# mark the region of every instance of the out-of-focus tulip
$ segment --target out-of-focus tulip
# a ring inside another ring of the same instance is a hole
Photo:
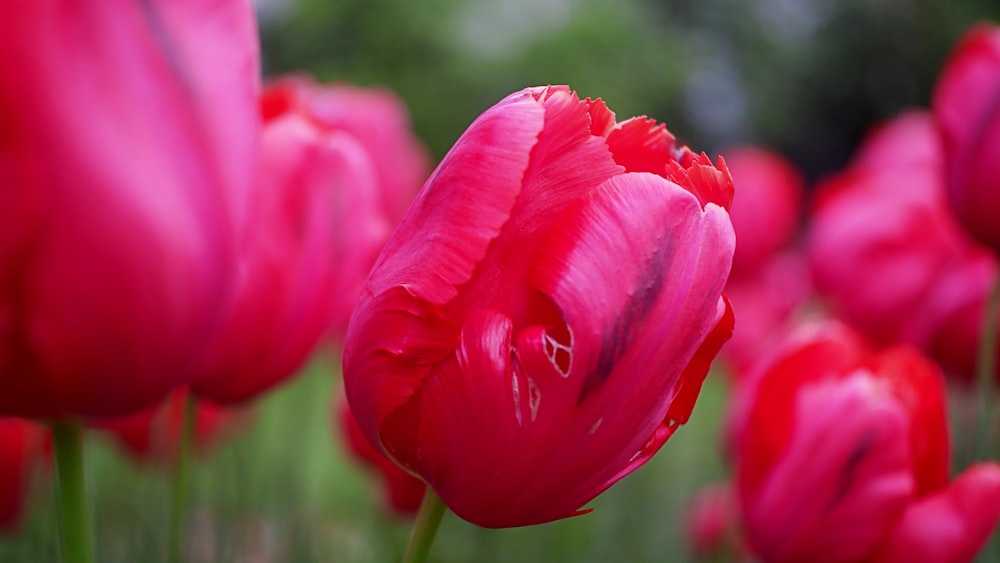
[[[735,495],[729,483],[717,483],[699,490],[689,502],[687,511],[684,518],[687,538],[692,555],[699,561],[740,560],[748,554],[740,532],[739,515]]]
[[[0,413],[31,417],[114,416],[135,412],[163,400],[172,388],[187,382],[210,334],[216,327],[233,282],[237,243],[256,155],[258,67],[257,33],[251,7],[244,1],[197,0],[80,2],[44,0],[7,5],[0,21],[0,138],[0,295]]]
[[[226,323],[191,387],[196,396],[227,404],[246,401],[294,375],[332,325],[334,334],[341,335],[367,274],[401,212],[397,207],[407,205],[426,175],[426,155],[409,130],[404,106],[389,92],[344,86],[320,86],[303,77],[287,77],[270,84],[260,96],[263,125],[260,168],[253,207],[255,226],[243,252],[242,277]]]
[[[1000,518],[1000,465],[993,463],[974,466],[949,483],[949,446],[943,377],[937,367],[911,347],[897,347],[878,352],[868,349],[859,335],[842,325],[830,323],[790,345],[745,389],[737,425],[736,470],[742,518],[749,544],[763,560],[774,563],[797,561],[902,561],[893,555],[920,553],[924,546],[932,545],[933,561],[968,562],[984,543]]]
[[[30,490],[32,476],[42,458],[44,439],[44,429],[40,426],[23,419],[0,417],[0,534],[13,532],[21,520],[26,500]]]
[[[878,345],[902,342],[913,344],[939,361],[948,371],[964,376],[972,374],[983,308],[996,270],[996,260],[962,231],[945,203],[942,155],[931,148],[940,147],[930,114],[916,111],[904,114],[877,129],[866,141],[849,167],[819,186],[808,236],[808,258],[815,286],[835,315],[852,324]]]
[[[937,81],[933,96],[934,113],[942,136],[946,159],[948,201],[963,227],[977,239],[995,252],[1000,254],[1000,186],[1000,79],[1000,26],[982,23],[971,28],[959,42],[949,57]]]
[[[770,259],[790,245],[795,237],[799,226],[804,189],[804,179],[799,171],[781,155],[760,147],[744,146],[724,151],[726,162],[737,187],[731,211],[733,226],[739,242],[734,255],[733,278],[749,275],[763,267]]]
[[[481,115],[460,138],[430,178],[378,259],[351,319],[344,350],[344,376],[348,401],[367,439],[425,482],[462,518],[486,527],[530,525],[579,514],[578,508],[648,460],[689,416],[711,361],[732,330],[733,316],[721,293],[731,266],[735,235],[727,211],[732,199],[732,181],[725,167],[678,145],[664,126],[640,117],[618,123],[602,101],[581,100],[565,86],[528,89],[512,94]]]
[[[405,471],[372,446],[362,432],[346,401],[340,399],[337,403],[335,418],[337,429],[350,453],[361,463],[377,471],[382,484],[383,502],[388,509],[398,515],[407,516],[414,515],[419,508],[426,489],[424,482]]]
[[[327,177],[328,182],[335,184],[332,204],[335,234],[330,252],[337,269],[332,286],[334,299],[333,306],[332,329],[335,336],[342,337],[349,317],[365,279],[384,243],[430,172],[428,151],[413,134],[405,106],[391,91],[374,88],[363,88],[342,84],[320,85],[303,76],[288,76],[273,82],[262,96],[262,113],[267,123],[298,119],[311,127],[313,136],[331,152],[339,154],[340,177]],[[302,161],[299,166],[304,167],[313,163]]]
[[[185,390],[178,390],[171,394],[164,403],[139,413],[116,419],[97,422],[93,425],[107,432],[123,450],[138,462],[171,466],[179,454],[185,415],[189,393]],[[229,411],[207,401],[200,400],[195,403],[195,416],[191,442],[196,453],[206,453],[226,431],[236,422],[240,413]]]
[[[804,180],[796,168],[782,156],[764,148],[745,146],[726,151],[726,161],[737,187],[733,203],[733,224],[738,242],[734,258],[733,272],[726,287],[726,293],[740,317],[732,338],[724,347],[722,353],[730,373],[739,381],[768,347],[795,324],[797,311],[811,294],[809,271],[795,243],[801,216],[801,208],[804,191]]]

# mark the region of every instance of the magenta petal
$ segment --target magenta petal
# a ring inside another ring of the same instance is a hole
[[[0,332],[0,411],[33,416],[110,415],[135,411],[163,399],[172,387],[188,382],[194,362],[217,323],[230,286],[237,232],[242,226],[257,144],[257,38],[253,12],[247,2],[202,0],[78,2],[43,0],[6,6],[0,27],[0,144]]]
[[[436,363],[442,361],[454,352],[460,328],[444,316],[439,308],[413,295],[407,287],[397,286],[377,296],[362,299],[353,317],[343,355],[343,367],[345,390],[352,410],[365,434],[377,449],[382,449],[378,428],[387,416],[413,399]],[[352,336],[351,331],[357,331],[357,336]]]
[[[543,126],[544,110],[527,90],[510,96],[482,114],[463,134],[429,179],[387,245],[372,271],[369,280],[371,291],[376,294],[398,283],[407,284],[413,293],[436,305],[442,305],[457,295],[456,287],[469,280],[490,243],[509,219],[512,207],[522,188],[522,181],[532,149]]]
[[[1000,466],[992,461],[969,467],[944,489],[912,503],[906,510],[875,557],[872,563],[892,563],[904,561],[918,561],[930,563],[966,563],[972,561],[995,529],[1000,516]]]
[[[521,395],[528,396],[529,388],[521,389],[512,377],[511,355],[512,345],[512,320],[495,311],[479,311],[469,318],[462,330],[460,346],[454,358],[440,364],[422,390],[417,471],[457,515],[481,526],[494,527],[530,524],[535,522],[510,521],[524,512],[524,499],[519,490],[529,477],[528,466],[517,461],[533,457],[525,451],[539,446],[518,438],[527,413],[522,412]],[[537,507],[527,513],[537,513],[545,501],[536,498]],[[564,508],[564,513],[578,507]]]
[[[627,352],[673,366],[676,376],[717,321],[716,305],[730,267],[734,243],[731,223],[726,214],[713,205],[703,212],[697,200],[678,186],[653,174],[635,173],[612,178],[566,213],[540,249],[532,275],[533,284],[553,301],[567,322],[573,349],[571,375],[580,387],[574,400],[580,403],[612,375],[612,369]],[[682,325],[687,341],[663,340],[663,335]],[[628,366],[634,366],[638,356],[629,356]],[[647,366],[643,373],[656,373]]]

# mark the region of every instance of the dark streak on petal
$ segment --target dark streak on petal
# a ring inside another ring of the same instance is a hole
[[[662,237],[666,243],[655,247],[637,284],[611,329],[602,335],[601,350],[596,366],[586,377],[577,402],[579,406],[589,393],[605,383],[618,361],[634,340],[636,331],[655,304],[663,288],[672,250],[668,237]]]
[[[841,476],[841,480],[837,492],[830,500],[826,507],[827,512],[832,511],[836,505],[848,495],[854,483],[857,469],[864,458],[871,452],[876,440],[876,433],[874,429],[868,429],[861,437],[853,449],[844,466]]]

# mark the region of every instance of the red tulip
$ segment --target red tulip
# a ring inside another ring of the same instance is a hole
[[[0,417],[0,534],[14,531],[21,520],[27,498],[30,492],[32,474],[40,460],[43,449],[44,429],[26,420],[14,418]]]
[[[970,468],[951,483],[948,479],[950,456],[943,378],[938,368],[910,347],[898,347],[879,352],[869,350],[857,335],[841,325],[826,325],[810,336],[788,346],[741,397],[750,406],[736,410],[743,416],[738,422],[736,470],[741,510],[748,542],[763,560],[779,563],[785,561],[906,561],[892,555],[930,552],[919,550],[933,544],[934,561],[969,561],[988,538],[1000,517],[1000,465],[989,463]]]
[[[185,414],[189,393],[185,390],[178,390],[171,394],[163,404],[123,418],[97,422],[93,425],[105,431],[135,460],[142,463],[169,465],[175,462],[180,450]],[[236,413],[206,401],[197,401],[191,443],[197,453],[206,453],[235,421]]]
[[[881,344],[902,341],[924,346],[935,330],[939,320],[927,314],[942,274],[977,258],[978,249],[960,232],[944,204],[940,159],[933,156],[907,162],[902,157],[886,158],[884,167],[875,165],[871,154],[890,154],[893,141],[924,145],[919,139],[932,140],[935,133],[929,115],[910,113],[885,126],[872,142],[860,149],[858,163],[820,185],[809,233],[808,253],[815,283],[836,313],[864,331],[868,337]]]
[[[727,165],[738,188],[735,195],[731,214],[734,229],[739,242],[734,256],[733,277],[747,276],[758,270],[770,259],[790,245],[797,233],[804,190],[804,179],[799,171],[782,156],[764,148],[745,146],[724,151]]]
[[[297,119],[309,127],[313,145],[322,146],[326,152],[337,154],[340,162],[327,165],[327,171],[312,170],[312,178],[332,184],[332,206],[335,220],[330,258],[337,266],[332,288],[333,298],[332,328],[335,335],[342,337],[349,317],[369,271],[392,229],[400,219],[429,172],[429,157],[425,148],[413,135],[405,106],[391,91],[380,89],[365,89],[348,85],[320,85],[303,76],[288,76],[272,83],[262,96],[262,111],[265,122],[275,124]],[[304,173],[308,166],[317,167],[318,156],[304,157],[289,168],[285,183],[296,181],[293,173]]]
[[[352,219],[377,217],[373,174],[368,156],[351,136],[330,134],[299,113],[265,111],[261,140],[260,164],[252,202],[253,228],[241,252],[241,276],[223,324],[190,387],[195,396],[222,404],[244,403],[296,374],[329,327],[333,308],[344,288],[336,286],[343,269],[350,270],[353,264],[340,262],[335,254],[341,230],[348,226],[355,227],[349,236],[386,237],[386,225],[351,224]],[[269,89],[262,95],[262,108],[266,110],[277,93]]]
[[[747,548],[741,536],[738,510],[734,493],[729,483],[716,483],[699,490],[690,500],[684,521],[691,552],[695,559],[701,561],[737,560],[742,561],[748,558]]]
[[[361,463],[377,471],[383,485],[383,503],[390,510],[398,515],[409,516],[415,514],[419,508],[427,486],[423,482],[405,471],[372,446],[365,437],[346,402],[341,400],[337,402],[335,423],[348,451]]]
[[[565,86],[528,89],[512,94],[484,113],[467,130],[432,175],[376,262],[352,317],[344,347],[344,376],[348,400],[367,439],[405,468],[425,480],[460,517],[482,526],[501,527],[535,524],[574,515],[581,506],[652,457],[679,425],[687,421],[710,363],[732,330],[732,315],[721,293],[731,266],[734,237],[727,211],[732,198],[732,181],[722,160],[716,169],[707,157],[677,146],[665,127],[642,117],[618,123],[602,101],[581,100]]]
[[[1000,213],[1000,26],[982,23],[971,28],[959,42],[949,57],[938,79],[933,96],[934,113],[942,135],[946,156],[948,200],[963,227],[975,238],[996,252],[1000,252],[1000,224],[996,221]]]
[[[138,411],[165,398],[169,390],[191,378],[194,363],[217,324],[234,275],[236,239],[245,213],[245,189],[251,177],[257,140],[256,89],[258,70],[256,28],[250,6],[242,1],[199,0],[79,2],[64,0],[41,0],[7,5],[0,26],[0,120],[4,147],[0,168],[0,310],[0,413],[33,417],[112,416]]]

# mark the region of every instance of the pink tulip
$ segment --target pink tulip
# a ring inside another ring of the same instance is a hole
[[[691,552],[696,561],[744,561],[749,554],[741,535],[738,510],[734,492],[729,483],[716,483],[699,490],[690,500],[683,519],[686,529],[686,534]]]
[[[790,246],[797,233],[804,191],[804,179],[799,171],[781,155],[760,147],[744,146],[724,151],[727,165],[732,174],[737,187],[731,213],[734,229],[739,240],[734,257],[733,277],[743,277],[751,275],[777,254]]]
[[[252,202],[252,228],[241,251],[241,275],[223,325],[190,387],[195,396],[222,404],[244,403],[295,375],[326,332],[331,319],[331,309],[338,298],[336,282],[342,266],[334,255],[339,230],[347,217],[373,213],[372,172],[365,154],[351,137],[330,135],[301,115],[293,112],[265,115],[261,137],[260,164]],[[263,101],[273,95],[265,90]]]
[[[326,172],[326,181],[332,184],[334,227],[331,259],[337,266],[332,285],[333,298],[332,327],[335,336],[342,338],[350,315],[368,273],[382,247],[429,173],[429,157],[425,148],[412,133],[406,108],[391,91],[380,89],[366,89],[342,84],[320,85],[303,76],[287,76],[272,83],[262,96],[262,112],[266,122],[273,123],[295,118],[308,124],[317,143],[326,145],[326,151],[338,154],[341,162]],[[312,171],[313,179],[322,180],[324,172]],[[299,165],[301,169],[311,164],[304,160]]]
[[[23,419],[0,417],[0,535],[14,532],[22,519],[25,508],[31,489],[32,476],[41,463],[44,446],[44,428]]]
[[[948,482],[950,450],[943,379],[937,367],[911,348],[899,347],[877,352],[869,350],[857,334],[841,325],[828,324],[803,339],[789,344],[740,398],[749,406],[737,410],[736,471],[742,517],[748,542],[762,560],[775,563],[799,561],[907,561],[899,554],[934,553],[921,561],[969,562],[991,533],[1000,517],[1000,465],[989,463],[969,468],[953,481]]]
[[[642,117],[618,123],[602,101],[581,100],[565,86],[530,88],[510,95],[480,116],[464,133],[428,181],[375,264],[350,322],[344,349],[344,374],[347,398],[367,439],[406,469],[422,478],[457,515],[481,526],[502,527],[535,524],[578,514],[581,506],[650,459],[690,413],[712,359],[732,331],[732,315],[721,293],[731,266],[734,237],[727,211],[732,199],[732,181],[721,158],[717,169],[707,157],[678,146],[665,127]]]
[[[936,134],[930,114],[910,111],[881,126],[867,139],[848,168],[819,185],[807,241],[809,262],[816,288],[834,314],[861,330],[868,338],[881,345],[902,342],[913,344],[941,363],[948,372],[967,377],[973,373],[983,308],[996,272],[996,259],[967,236],[958,225],[945,203],[943,165]]]
[[[256,27],[250,5],[241,1],[201,0],[80,2],[65,0],[41,0],[7,5],[0,26],[0,119],[4,147],[0,161],[0,304],[0,413],[33,417],[112,416],[138,411],[163,400],[171,389],[190,380],[194,364],[217,325],[234,277],[237,238],[246,212],[245,193],[254,169],[258,121],[255,109],[258,74]]]
[[[401,516],[413,516],[420,507],[426,488],[424,482],[405,471],[372,446],[364,435],[345,401],[341,400],[337,404],[335,416],[335,424],[350,454],[360,463],[373,469],[378,473],[382,486],[383,505],[392,512]]]
[[[936,84],[933,96],[934,112],[944,145],[946,158],[948,200],[962,226],[975,238],[995,252],[1000,252],[1000,223],[996,220],[1000,213],[1000,101],[1000,27],[981,22],[970,29],[958,43],[946,62]]]

